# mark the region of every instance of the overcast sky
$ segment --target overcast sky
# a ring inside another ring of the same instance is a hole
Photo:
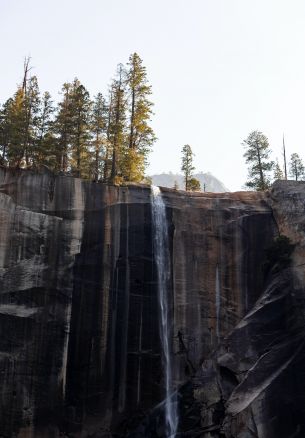
[[[214,173],[230,190],[242,189],[247,174],[241,143],[251,130],[262,130],[268,137],[275,156],[281,158],[282,136],[285,131],[287,153],[297,152],[305,159],[305,0],[58,0],[0,0],[0,36],[1,46],[0,101],[4,102],[14,91],[22,76],[23,57],[27,55],[32,57],[33,73],[37,75],[41,90],[49,90],[56,101],[62,82],[78,77],[92,94],[101,91],[105,92],[119,62],[125,63],[132,52],[136,51],[144,61],[152,87],[155,113],[153,124],[158,140],[151,155],[149,173],[180,172],[180,150],[187,143],[191,145],[195,154],[195,170]]]

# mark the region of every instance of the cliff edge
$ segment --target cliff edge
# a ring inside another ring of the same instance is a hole
[[[146,186],[115,187],[46,172],[0,169],[0,381],[1,389],[0,432],[6,437],[162,437],[162,404],[164,396],[164,380],[158,324],[159,315],[156,268],[154,259],[150,188]],[[170,246],[171,278],[170,282],[173,371],[174,384],[178,391],[180,416],[179,436],[184,437],[284,438],[304,436],[305,382],[303,376],[304,278],[305,184],[284,181],[276,183],[269,194],[250,192],[212,194],[206,193],[192,194],[166,189],[162,193],[166,208]],[[280,233],[286,235],[293,246],[289,264],[277,267],[265,258]]]

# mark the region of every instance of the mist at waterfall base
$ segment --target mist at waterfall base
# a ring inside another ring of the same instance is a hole
[[[154,247],[154,257],[156,266],[158,283],[159,319],[159,326],[162,349],[162,357],[164,368],[165,390],[165,399],[164,410],[166,437],[175,438],[178,425],[177,396],[172,385],[172,367],[171,344],[172,333],[169,315],[170,307],[169,287],[170,275],[170,257],[168,239],[168,234],[166,214],[166,208],[159,187],[151,186],[151,195],[152,217],[154,237],[153,241]]]

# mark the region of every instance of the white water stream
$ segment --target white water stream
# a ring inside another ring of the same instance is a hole
[[[157,271],[159,308],[160,314],[159,318],[160,322],[160,335],[163,352],[163,359],[165,379],[165,417],[166,437],[175,438],[178,424],[177,399],[176,392],[172,386],[172,367],[171,344],[171,337],[172,337],[169,311],[170,301],[169,293],[170,271],[170,258],[167,223],[165,205],[159,187],[151,186],[151,201],[152,211],[153,231],[154,255]]]

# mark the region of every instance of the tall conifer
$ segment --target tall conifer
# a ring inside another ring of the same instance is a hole
[[[148,154],[152,145],[156,139],[154,132],[150,125],[153,105],[149,98],[152,93],[151,87],[148,83],[146,70],[141,59],[137,53],[133,53],[129,59],[127,74],[127,85],[129,101],[128,106],[129,110],[128,143],[128,148],[125,149],[124,178],[130,180],[141,181],[144,176],[144,172]]]
[[[94,154],[93,168],[93,172],[95,181],[98,181],[101,175],[103,168],[106,164],[106,159],[108,159],[108,154],[106,153],[107,147],[106,143],[107,141],[106,135],[107,133],[108,110],[107,105],[102,93],[98,93],[95,97],[93,103],[91,116],[91,120],[92,142]]]
[[[76,77],[72,84],[70,104],[71,125],[71,167],[75,174],[80,177],[83,176],[89,176],[90,172],[90,152],[89,148],[90,134],[90,118],[91,102],[89,93]]]
[[[289,165],[290,176],[294,178],[296,181],[304,179],[305,168],[303,162],[297,153],[293,153],[291,156],[290,160]]]
[[[58,107],[57,115],[54,124],[54,132],[56,136],[57,141],[56,150],[56,166],[55,170],[66,172],[68,169],[69,162],[68,161],[70,149],[72,133],[73,126],[71,106],[72,83],[64,83],[62,87],[62,100],[59,102]]]
[[[246,162],[249,166],[248,171],[248,180],[246,184],[247,187],[255,190],[262,191],[266,190],[271,186],[270,172],[272,171],[274,164],[270,157],[271,151],[267,137],[262,132],[254,131],[249,134],[246,140],[244,140],[243,144],[246,150],[244,157],[246,158]]]
[[[35,164],[39,165],[43,164],[49,166],[47,167],[54,168],[56,165],[56,149],[57,143],[53,131],[53,117],[55,109],[51,96],[49,92],[45,92],[42,97],[41,101],[41,105],[39,114],[37,118],[37,137],[35,147],[35,151],[33,159]]]
[[[109,132],[109,136],[112,147],[112,156],[111,179],[113,182],[117,181],[117,177],[121,175],[121,168],[120,163],[122,159],[125,140],[126,142],[126,110],[127,104],[125,83],[126,72],[122,64],[120,64],[117,69],[117,73],[116,77],[113,81],[111,87],[112,103],[111,108]]]
[[[193,176],[194,167],[193,164],[193,153],[190,145],[187,144],[183,146],[182,151],[182,164],[181,169],[184,175],[185,190],[187,191],[191,190],[190,183],[191,180]]]

